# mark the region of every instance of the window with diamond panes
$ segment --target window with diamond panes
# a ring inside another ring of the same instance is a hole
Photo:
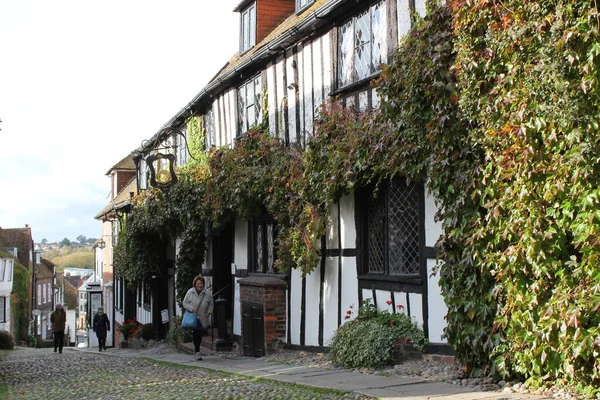
[[[238,115],[239,135],[246,133],[250,128],[262,122],[261,103],[262,91],[262,87],[260,75],[259,75],[238,88]]]
[[[393,180],[379,190],[378,197],[368,196],[366,212],[366,263],[364,273],[372,275],[396,276],[420,274],[419,249],[419,225],[421,220],[420,209],[420,186],[416,184],[407,184],[402,180]]]
[[[275,224],[272,220],[266,219],[264,220],[259,220],[251,222],[252,238],[252,257],[251,272],[259,273],[274,274],[279,273],[279,271],[275,265],[276,256],[275,255],[275,240],[276,228]]]
[[[342,87],[365,79],[379,71],[380,65],[386,62],[387,54],[386,39],[387,35],[386,12],[385,1],[372,6],[367,10],[349,20],[339,28],[338,63],[338,86]]]

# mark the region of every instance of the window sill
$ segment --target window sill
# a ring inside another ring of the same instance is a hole
[[[336,89],[332,91],[327,95],[331,96],[335,96],[352,92],[367,86],[370,85],[371,81],[379,77],[382,71],[378,71],[368,77],[358,81]]]
[[[423,281],[420,277],[414,276],[395,276],[391,277],[387,276],[376,276],[362,275],[358,277],[359,289],[376,290],[386,290],[394,292],[419,293],[424,293],[424,286]]]

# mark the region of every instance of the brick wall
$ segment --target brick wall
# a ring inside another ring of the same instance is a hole
[[[240,300],[243,305],[246,302],[258,304],[262,305],[264,322],[265,352],[268,354],[274,351],[285,343],[286,335],[286,309],[287,307],[286,294],[287,283],[278,278],[267,276],[254,276],[238,280],[240,287]],[[244,336],[244,324],[242,324],[242,339]]]

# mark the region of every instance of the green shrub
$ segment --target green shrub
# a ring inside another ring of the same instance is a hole
[[[152,323],[148,323],[143,325],[142,326],[141,331],[139,336],[143,338],[144,340],[148,341],[154,338],[154,331]]]
[[[5,331],[0,331],[0,349],[5,350],[10,350],[14,349],[14,341],[12,336],[9,332]]]
[[[190,342],[192,341],[192,333],[181,328],[181,317],[177,317],[173,323],[171,323],[169,329],[167,333],[167,341],[171,347],[177,348],[180,344]]]
[[[393,328],[382,326],[374,321],[361,321],[355,320],[347,323],[340,327],[333,338],[329,350],[328,357],[335,365],[339,365],[347,368],[370,367],[377,367],[388,364],[392,361],[393,353],[392,349],[397,338]]]
[[[330,344],[328,357],[334,364],[347,368],[370,367],[378,367],[389,364],[393,361],[396,346],[400,338],[408,338],[416,349],[425,351],[428,342],[422,330],[405,313],[401,312],[402,306],[398,306],[398,312],[378,311],[369,298],[363,302],[355,319],[346,323],[338,329]],[[346,319],[350,319],[353,311],[349,309]]]

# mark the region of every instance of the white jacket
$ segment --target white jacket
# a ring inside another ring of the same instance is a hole
[[[211,326],[210,317],[213,312],[214,305],[211,292],[205,288],[199,295],[194,288],[190,288],[186,294],[183,301],[183,307],[188,311],[193,312],[193,308],[197,308],[196,314],[201,322],[203,327],[205,329]]]

